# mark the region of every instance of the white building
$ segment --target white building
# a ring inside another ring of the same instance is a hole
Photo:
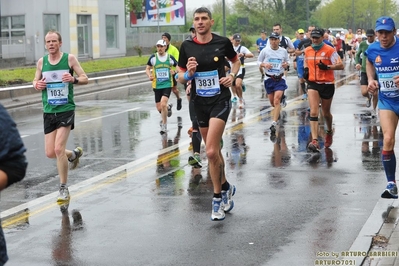
[[[95,59],[99,58],[125,56],[126,52],[125,13],[124,0],[9,0],[0,0],[0,10],[1,20],[0,24],[1,32],[0,59],[25,58],[26,63],[35,62],[46,53],[45,48],[44,36],[51,29],[59,31],[62,36],[62,51],[73,54],[82,59],[87,58]]]

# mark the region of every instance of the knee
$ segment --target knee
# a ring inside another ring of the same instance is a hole
[[[207,157],[209,162],[216,162],[218,160],[219,156],[219,149],[218,149],[215,147],[206,147],[206,151]]]
[[[159,106],[160,106],[159,112],[160,111],[163,109],[167,108],[167,102],[161,102]]]
[[[393,149],[393,148],[395,141],[394,137],[390,135],[386,134],[384,134],[383,142],[385,147]]]
[[[279,96],[278,98],[274,98],[273,103],[272,102],[273,107],[279,106],[280,104],[281,99]]]
[[[56,158],[63,156],[65,153],[65,148],[64,148],[60,146],[56,146],[54,150],[55,157],[58,157]]]
[[[46,149],[45,153],[47,158],[54,159],[52,158],[56,158],[56,154],[54,149],[48,150],[50,149]]]

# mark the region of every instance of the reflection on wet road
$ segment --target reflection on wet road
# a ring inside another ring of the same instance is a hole
[[[378,200],[384,181],[380,156],[382,137],[379,122],[369,116],[355,79],[336,90],[332,107],[334,118],[334,142],[330,149],[322,146],[320,154],[309,154],[306,149],[310,135],[308,106],[297,90],[296,77],[289,76],[288,105],[283,110],[275,138],[270,136],[271,110],[260,85],[257,66],[248,65],[246,81],[246,110],[233,107],[223,138],[226,172],[230,181],[237,186],[234,208],[223,222],[210,222],[212,186],[208,172],[206,156],[202,148],[202,169],[188,166],[190,140],[186,133],[191,124],[186,101],[181,111],[173,110],[173,115],[168,120],[168,133],[159,135],[160,116],[155,107],[152,91],[134,94],[134,87],[77,97],[76,127],[69,139],[68,147],[81,146],[84,150],[80,168],[70,172],[69,183],[72,198],[68,208],[55,204],[58,179],[54,161],[45,159],[40,106],[30,106],[27,111],[13,109],[12,114],[18,124],[28,150],[29,167],[27,179],[2,193],[1,208],[10,257],[9,265],[280,265],[312,265],[319,251],[344,251],[349,248]],[[321,129],[320,144],[324,137]],[[170,100],[175,103],[176,99],[173,95]]]

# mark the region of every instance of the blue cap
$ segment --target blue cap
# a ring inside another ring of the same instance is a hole
[[[392,18],[391,17],[383,16],[376,20],[376,26],[375,30],[377,31],[384,30],[389,31],[393,31],[395,28],[395,24]]]

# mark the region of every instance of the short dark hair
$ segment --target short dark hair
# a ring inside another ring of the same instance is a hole
[[[272,26],[274,27],[279,26],[277,27],[282,28],[280,23],[277,23]]]
[[[208,8],[204,7],[201,7],[195,10],[193,15],[195,15],[197,13],[207,13],[210,19],[212,19],[212,14],[210,10]]]
[[[54,30],[49,30],[45,36],[48,34],[52,34],[53,33],[57,34],[58,38],[58,41],[61,42],[62,42],[62,38],[60,33],[58,31]]]

